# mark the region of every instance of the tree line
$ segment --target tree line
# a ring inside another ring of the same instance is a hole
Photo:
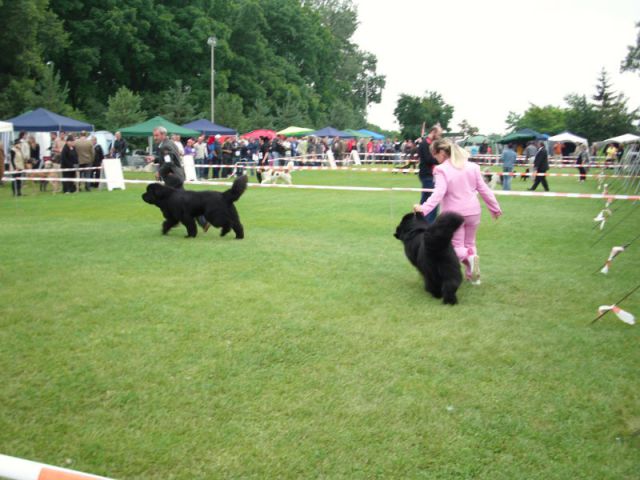
[[[125,0],[0,0],[0,49],[0,118],[10,118],[30,109],[41,107],[93,123],[97,128],[116,129],[159,114],[179,124],[199,118],[210,118],[210,48],[206,39],[215,35],[215,122],[241,131],[253,128],[280,128],[291,125],[320,126],[331,124],[338,128],[365,128],[366,103],[379,102],[386,78],[378,73],[376,56],[359,48],[350,40],[357,27],[357,10],[350,0]]]

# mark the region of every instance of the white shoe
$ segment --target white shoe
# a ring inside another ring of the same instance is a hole
[[[469,261],[471,272],[471,280],[472,284],[476,285],[480,285],[480,274],[479,259],[478,255],[474,255],[469,257],[468,261]]]

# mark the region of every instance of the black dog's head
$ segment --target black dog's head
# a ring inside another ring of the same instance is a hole
[[[408,241],[421,234],[428,248],[437,250],[447,248],[455,231],[464,223],[464,219],[461,215],[451,212],[447,212],[438,216],[436,220],[433,224],[429,225],[424,216],[420,213],[410,213],[405,215],[396,229],[394,236],[403,242]]]
[[[420,232],[424,232],[428,226],[424,216],[420,213],[409,213],[404,215],[394,234],[394,237],[402,241],[407,240]]]
[[[146,192],[142,196],[143,201],[150,204],[158,206],[164,200],[170,196],[175,190],[172,188],[163,185],[159,183],[148,184]]]

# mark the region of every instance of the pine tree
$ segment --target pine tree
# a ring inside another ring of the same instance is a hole
[[[140,109],[142,100],[140,96],[123,86],[112,96],[108,98],[108,108],[105,117],[106,127],[113,130],[141,122],[145,119],[146,113]]]
[[[596,94],[592,97],[597,115],[597,125],[602,137],[605,138],[614,136],[629,132],[634,129],[634,124],[639,117],[639,111],[637,108],[631,111],[628,110],[628,100],[622,93],[618,93],[613,90],[607,74],[606,70],[602,68],[596,87]]]
[[[607,108],[613,101],[615,94],[611,90],[612,85],[609,81],[607,72],[603,67],[597,81],[596,88],[596,94],[591,98],[596,102],[596,106],[601,109]]]
[[[182,80],[176,80],[175,85],[167,90],[162,94],[163,102],[161,109],[161,114],[169,120],[180,125],[187,123],[195,119],[195,109],[190,99],[191,86],[183,86]]]
[[[33,108],[41,107],[61,115],[67,116],[71,116],[74,112],[72,108],[68,103],[69,90],[67,81],[62,85],[59,72],[50,67],[42,69],[42,77],[36,84],[34,97],[29,102]]]

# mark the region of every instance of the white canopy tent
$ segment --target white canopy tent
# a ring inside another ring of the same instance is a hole
[[[629,143],[640,142],[640,136],[635,135],[627,133],[622,135],[604,140],[598,143],[602,144],[615,143],[624,144]]]
[[[6,122],[0,121],[0,133],[5,133],[14,131],[13,130],[13,124],[9,122]]]
[[[97,131],[92,134],[92,136],[96,137],[97,143],[100,144],[106,157],[110,156],[109,155],[109,149],[115,137],[110,131]]]
[[[566,131],[548,138],[548,142],[571,142],[575,144],[579,144],[588,145],[587,139],[583,138],[571,133],[571,132]]]
[[[8,157],[9,151],[11,144],[11,138],[13,130],[13,124],[9,122],[4,122],[0,121],[0,141],[4,150],[5,156],[5,162],[8,162]]]

